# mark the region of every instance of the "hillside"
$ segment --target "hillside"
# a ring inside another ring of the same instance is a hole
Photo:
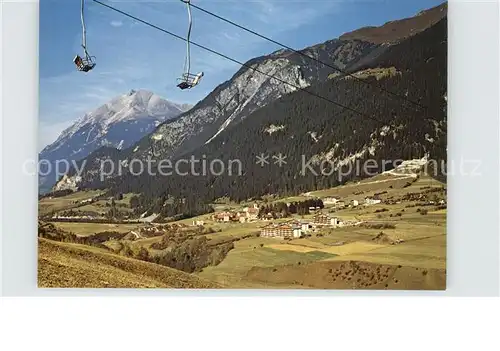
[[[60,181],[56,188],[79,188],[76,192],[61,190],[39,197],[40,286],[103,287],[213,287],[234,288],[367,289],[441,290],[446,288],[447,197],[446,180],[447,146],[447,7],[446,3],[408,19],[391,22],[379,28],[365,28],[302,50],[306,55],[316,57],[334,67],[327,67],[294,51],[281,50],[253,59],[190,110],[164,122],[126,148],[109,145],[93,150],[80,164],[85,163],[85,172],[78,177],[74,169]]]
[[[97,170],[102,159],[125,160],[129,161],[133,159],[145,160],[154,153],[156,157],[169,158],[176,158],[200,148],[204,145],[213,143],[216,138],[229,129],[236,126],[262,108],[297,90],[317,85],[331,78],[338,77],[341,71],[355,72],[365,65],[377,59],[389,48],[391,44],[370,42],[369,38],[365,40],[354,35],[348,35],[303,49],[299,53],[283,49],[268,55],[251,59],[229,80],[223,83],[189,111],[160,125],[152,134],[146,136],[129,148],[115,151],[104,149],[88,156],[85,161],[88,171],[83,174],[83,183],[87,184],[96,181]],[[403,25],[392,26],[390,30],[399,40],[408,37],[406,27],[410,28],[411,34],[416,35],[447,15],[444,6],[443,11],[434,9],[425,11],[418,16],[395,22],[408,23]],[[327,62],[330,67],[321,64],[309,57]],[[384,27],[369,29],[377,31],[385,31]],[[337,100],[337,95],[330,95],[331,100]],[[266,75],[270,75],[280,80],[272,79]],[[285,84],[281,81],[288,82],[292,85]]]
[[[146,159],[154,153],[158,157],[168,158],[176,157],[199,148],[210,143],[219,135],[229,128],[240,123],[254,112],[280,98],[297,90],[328,79],[329,75],[338,71],[320,64],[315,61],[289,50],[280,50],[271,54],[249,60],[231,79],[221,84],[212,92],[189,111],[158,126],[151,134],[144,137],[135,144],[121,151],[98,150],[86,158],[88,172],[83,175],[83,183],[95,180],[96,170],[99,166],[100,160],[110,158],[115,160]],[[329,63],[334,67],[341,70],[351,66],[370,53],[379,53],[379,49],[376,45],[359,41],[343,41],[335,39],[301,50],[303,54]],[[289,82],[290,86],[281,82]],[[269,75],[278,79],[271,79]]]
[[[38,274],[38,287],[43,288],[168,288],[206,289],[218,287],[217,284],[209,282],[192,275],[166,267],[109,253],[101,249],[83,245],[64,243],[43,239],[39,239]]]
[[[99,149],[85,159],[87,169],[78,185],[83,188],[109,189],[113,192],[142,194],[139,210],[157,212],[203,213],[206,204],[220,197],[230,197],[236,201],[268,194],[291,195],[302,192],[330,187],[367,176],[362,173],[345,172],[357,163],[370,159],[380,163],[386,160],[433,158],[440,163],[435,176],[442,176],[446,162],[447,22],[444,10],[445,18],[421,32],[391,45],[375,45],[357,40],[351,41],[334,40],[305,50],[326,55],[325,60],[332,60],[359,79],[341,75],[331,69],[321,71],[320,79],[314,78],[316,72],[310,62],[300,63],[302,56],[282,50],[248,62],[263,71],[275,73],[282,79],[308,87],[297,91],[285,91],[288,87],[244,67],[229,81],[223,84],[191,110],[159,126],[154,132],[126,150]],[[170,159],[172,163],[183,158],[220,160],[226,165],[232,160],[239,160],[244,168],[242,175],[198,176],[171,175],[167,177],[129,174],[126,167],[121,176],[113,174],[103,183],[99,178],[101,160],[110,158],[128,165],[132,159],[145,160],[154,154],[153,160]],[[262,153],[275,156],[281,153],[287,157],[286,166],[281,168],[273,165],[263,168],[255,164],[256,156]],[[313,173],[302,174],[302,157],[317,166],[324,162],[334,164],[334,170],[323,177]],[[164,206],[166,199],[171,197],[189,199],[174,206]],[[338,107],[336,103],[346,106],[353,110]],[[383,89],[391,91],[399,97],[388,94]]]
[[[410,18],[388,22],[382,26],[378,27],[366,27],[344,34],[339,38],[342,40],[360,40],[376,44],[391,43],[410,37],[432,26],[448,15],[447,14],[448,7],[446,1],[445,3],[430,9],[421,12],[415,16]]]
[[[356,80],[339,77],[312,86],[306,91],[292,93],[257,111],[243,121],[219,134],[212,142],[201,147],[191,154],[198,160],[205,155],[207,160],[220,159],[226,165],[232,160],[240,160],[243,167],[241,175],[209,175],[202,177],[173,175],[166,177],[159,175],[153,177],[128,175],[108,181],[105,186],[122,193],[143,193],[143,204],[157,211],[169,209],[163,205],[167,196],[192,198],[186,206],[196,206],[201,201],[208,202],[220,197],[227,196],[238,201],[267,194],[293,195],[302,192],[335,186],[350,180],[366,177],[363,173],[354,174],[356,162],[361,163],[368,159],[374,160],[380,169],[384,160],[431,158],[439,162],[441,173],[446,160],[447,29],[447,20],[445,19],[423,32],[387,49],[379,58],[360,68],[360,73],[376,69],[398,72],[384,75],[379,81],[370,76],[366,78],[425,107],[419,107],[398,99],[389,97],[375,85],[363,84]],[[272,155],[282,154],[287,156],[286,165],[279,167],[272,163],[265,168],[255,164],[256,156],[262,153]],[[302,174],[303,167],[302,156],[306,161],[311,159],[317,172],[322,161],[333,164],[336,168],[325,175],[309,172]],[[330,102],[318,98],[317,95],[327,97],[346,106],[352,106],[362,114],[343,109]],[[103,186],[99,183],[88,183],[89,188]]]
[[[418,267],[399,267],[395,265],[374,264],[369,262],[355,261],[323,261],[297,266],[286,266],[277,268],[259,267],[252,268],[247,274],[246,279],[266,285],[277,286],[291,286],[295,288],[336,289],[405,290],[443,290],[446,285],[446,269],[422,269]],[[300,286],[292,286],[297,285],[300,280]]]

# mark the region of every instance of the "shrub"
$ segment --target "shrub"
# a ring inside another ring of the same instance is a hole
[[[134,255],[132,250],[131,250],[130,246],[126,245],[124,245],[122,253],[124,255],[127,257],[133,257],[133,255]]]
[[[197,271],[209,265],[218,265],[226,256],[228,252],[234,248],[233,241],[214,244],[204,236],[198,236],[194,237],[186,233],[174,232],[163,236],[161,242],[155,243],[150,247],[164,251],[160,255],[159,264],[180,270],[190,273]],[[164,250],[169,247],[169,251]]]
[[[361,225],[365,228],[370,229],[394,229],[397,227],[393,224],[389,223],[368,223]]]
[[[149,261],[149,257],[150,258],[148,250],[143,247],[142,246],[136,256],[137,259],[145,261]]]
[[[420,211],[420,214],[423,215],[427,215],[428,214],[428,210],[426,209],[424,209]]]

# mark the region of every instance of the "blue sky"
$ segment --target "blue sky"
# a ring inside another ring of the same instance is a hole
[[[39,149],[55,140],[61,131],[70,125],[78,118],[116,96],[127,92],[131,89],[146,89],[174,102],[193,104],[202,99],[219,84],[229,79],[239,69],[239,65],[195,47],[191,51],[191,71],[204,71],[205,75],[200,85],[191,90],[180,91],[176,86],[176,80],[182,72],[186,48],[184,42],[97,4],[90,0],[86,0],[87,46],[90,54],[96,57],[97,64],[94,70],[86,74],[76,71],[72,60],[76,53],[82,54],[81,43],[80,0],[40,0],[40,41],[39,45],[40,61],[40,110]],[[424,9],[441,4],[442,0],[192,0],[193,3],[290,46],[299,49],[335,38],[346,32],[368,25],[381,25],[388,21],[411,16]],[[192,40],[243,62],[255,57],[269,53],[281,48],[193,8],[193,21]],[[179,0],[101,0],[110,5],[151,23],[185,37],[188,23],[186,5]]]

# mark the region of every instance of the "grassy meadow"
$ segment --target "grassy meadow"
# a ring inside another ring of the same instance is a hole
[[[205,236],[209,247],[229,243],[233,246],[218,264],[209,265],[190,274],[181,272],[198,281],[206,282],[222,288],[312,288],[347,289],[444,289],[446,285],[446,209],[435,206],[422,206],[421,201],[411,197],[433,189],[437,200],[447,198],[442,184],[429,177],[399,176],[383,174],[376,177],[338,187],[281,199],[269,198],[268,202],[281,201],[285,202],[300,201],[313,197],[338,197],[347,205],[356,199],[361,205],[354,207],[339,208],[328,203],[322,211],[345,220],[360,221],[360,225],[325,229],[309,233],[306,237],[290,240],[257,237],[261,228],[270,222],[260,221],[245,223],[219,223],[211,221],[211,213],[171,223],[182,225],[187,234],[192,231],[191,240]],[[122,272],[119,267],[125,263],[110,264],[105,248],[117,251],[126,243],[134,254],[146,249],[150,256],[165,254],[168,250],[153,249],[152,245],[160,243],[164,236],[153,236],[134,239],[111,239],[103,244],[104,248],[86,248],[69,243],[55,243],[64,246],[47,248],[53,243],[43,242],[40,256],[44,272],[51,272],[57,276],[59,267],[65,275],[76,274],[81,271],[97,272],[102,262],[103,271],[97,275],[104,286],[140,286],[163,287],[172,284],[147,274],[141,283],[139,277],[142,265],[163,267],[153,263],[141,262],[133,258],[127,258],[126,262],[134,267]],[[57,227],[65,231],[84,237],[107,231],[126,233],[148,226],[144,224],[125,224],[54,222]],[[41,199],[40,212],[75,208],[74,202],[97,196],[99,192],[82,192],[55,199]],[[216,211],[231,209],[236,210],[254,203],[237,204],[225,199],[219,199],[216,205]],[[380,194],[385,203],[369,206],[362,205],[365,198]],[[42,285],[73,284],[79,286],[84,283],[68,278],[66,284],[58,278],[51,284],[45,277]],[[104,208],[105,199],[92,204],[76,207],[82,211]],[[126,209],[133,194],[127,194],[120,202]],[[204,221],[204,226],[198,232],[192,223],[197,220]],[[291,217],[302,220],[312,219],[312,215]],[[98,281],[90,280],[88,284],[99,285]],[[118,260],[122,256],[116,255],[112,258]],[[275,222],[291,220],[287,218]],[[55,252],[51,259],[50,252]]]

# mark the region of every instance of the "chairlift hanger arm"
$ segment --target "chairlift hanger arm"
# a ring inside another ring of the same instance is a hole
[[[178,79],[178,85],[176,86],[183,90],[192,88],[198,84],[200,80],[203,76],[203,72],[196,74],[191,74],[190,49],[190,39],[192,28],[192,15],[190,5],[190,0],[180,0],[185,3],[186,3],[188,15],[188,30],[186,40],[186,54],[183,73],[182,77]]]
[[[187,42],[186,40],[187,46],[186,57],[185,61],[184,72],[188,74],[190,73],[190,38],[192,27],[192,17],[190,5],[190,0],[180,0],[184,2],[185,2],[187,6],[188,16],[188,21],[189,21],[188,25]]]
[[[81,0],[81,12],[82,38],[82,43],[81,45],[84,51],[84,57],[76,56],[73,61],[77,67],[79,71],[87,72],[91,70],[95,67],[95,57],[91,56],[88,52],[87,48],[86,35],[86,29],[84,13],[85,11],[85,0]]]

